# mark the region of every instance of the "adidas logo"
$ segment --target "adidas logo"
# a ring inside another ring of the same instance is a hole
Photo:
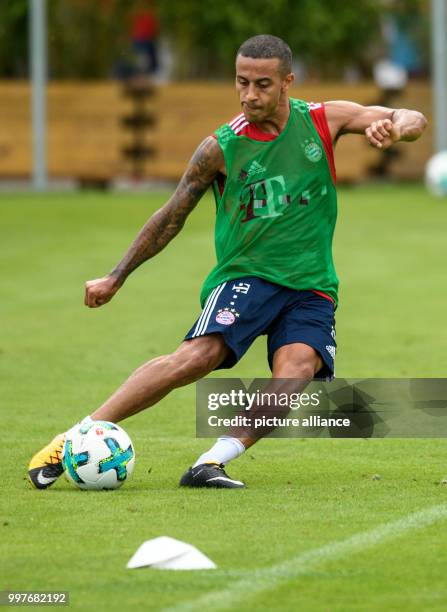
[[[259,174],[265,173],[266,169],[256,161],[253,161],[249,169],[247,174],[249,179]]]
[[[330,345],[326,345],[326,347],[325,347],[329,354],[331,355],[332,359],[335,359],[336,350],[335,346]]]

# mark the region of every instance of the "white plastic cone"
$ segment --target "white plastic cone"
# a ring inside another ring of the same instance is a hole
[[[162,536],[144,542],[137,550],[127,564],[127,569],[132,569],[149,566],[158,569],[185,570],[215,569],[216,565],[206,556],[195,547],[186,543],[167,536]]]

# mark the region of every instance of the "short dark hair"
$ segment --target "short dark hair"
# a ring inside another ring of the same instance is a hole
[[[285,75],[290,73],[292,69],[292,53],[290,47],[281,38],[271,35],[264,34],[254,36],[246,40],[238,49],[237,56],[241,55],[247,57],[258,59],[259,58],[265,59],[276,58],[280,59],[280,70]]]

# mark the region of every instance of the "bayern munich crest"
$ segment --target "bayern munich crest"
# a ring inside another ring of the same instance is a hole
[[[314,162],[314,163],[320,161],[323,155],[322,149],[316,141],[312,138],[313,139],[305,139],[304,144],[301,145],[304,150],[305,155],[309,161]]]
[[[238,312],[233,308],[226,307],[222,309],[219,309],[215,319],[217,323],[228,326],[233,324],[236,320],[236,318],[240,316]]]

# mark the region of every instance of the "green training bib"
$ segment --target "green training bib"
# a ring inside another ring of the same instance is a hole
[[[215,132],[224,155],[227,175],[224,191],[221,196],[216,182],[213,187],[216,204],[215,245],[217,263],[204,282],[201,294],[202,307],[213,288],[223,282],[246,276],[255,276],[286,287],[299,290],[319,290],[329,295],[337,302],[338,281],[332,259],[332,242],[337,214],[336,192],[324,148],[312,121],[307,102],[290,98],[290,115],[285,128],[274,141],[263,142],[236,135],[227,123]]]

